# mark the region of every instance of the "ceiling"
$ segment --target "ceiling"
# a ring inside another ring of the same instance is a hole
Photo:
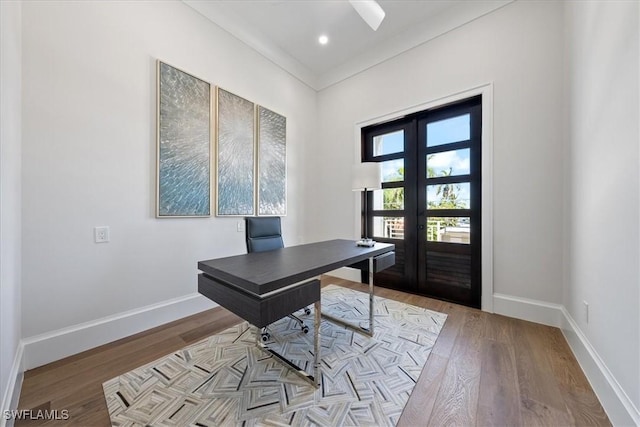
[[[188,5],[314,89],[321,90],[499,8],[514,0],[378,0],[386,15],[378,30],[374,31],[364,22],[347,0],[182,0]],[[318,37],[323,34],[329,36],[329,43],[323,46],[318,43]]]

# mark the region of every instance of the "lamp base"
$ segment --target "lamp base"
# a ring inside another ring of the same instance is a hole
[[[357,246],[368,247],[372,247],[374,246],[376,242],[373,239],[367,238],[357,241],[356,244]]]

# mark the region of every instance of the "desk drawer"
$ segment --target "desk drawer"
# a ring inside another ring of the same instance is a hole
[[[377,273],[382,271],[394,265],[395,263],[395,252],[391,251],[381,255],[374,257],[374,272]],[[348,267],[361,270],[362,271],[368,272],[368,267],[369,259],[364,260],[359,262],[348,266]]]
[[[391,251],[381,255],[374,258],[374,272],[378,273],[394,265],[395,263],[395,252]]]
[[[256,326],[263,327],[319,300],[320,296],[320,281],[316,279],[272,295],[266,298],[261,298],[224,282],[214,279],[204,274],[198,274],[198,292]]]

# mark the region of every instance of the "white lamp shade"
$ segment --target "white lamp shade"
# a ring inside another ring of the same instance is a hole
[[[353,191],[358,191],[380,189],[381,185],[382,177],[381,164],[374,162],[363,162],[365,163],[354,164],[352,170],[352,187]]]

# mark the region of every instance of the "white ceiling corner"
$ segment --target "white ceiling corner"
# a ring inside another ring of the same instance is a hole
[[[242,1],[226,0],[182,0],[188,5],[219,26],[315,90],[321,90],[385,61],[397,55],[500,8],[515,0],[377,0],[387,14],[378,31],[373,32],[346,0],[312,0],[304,1],[282,0],[246,0]],[[317,41],[319,34],[326,34],[330,40],[328,45],[322,47]]]

